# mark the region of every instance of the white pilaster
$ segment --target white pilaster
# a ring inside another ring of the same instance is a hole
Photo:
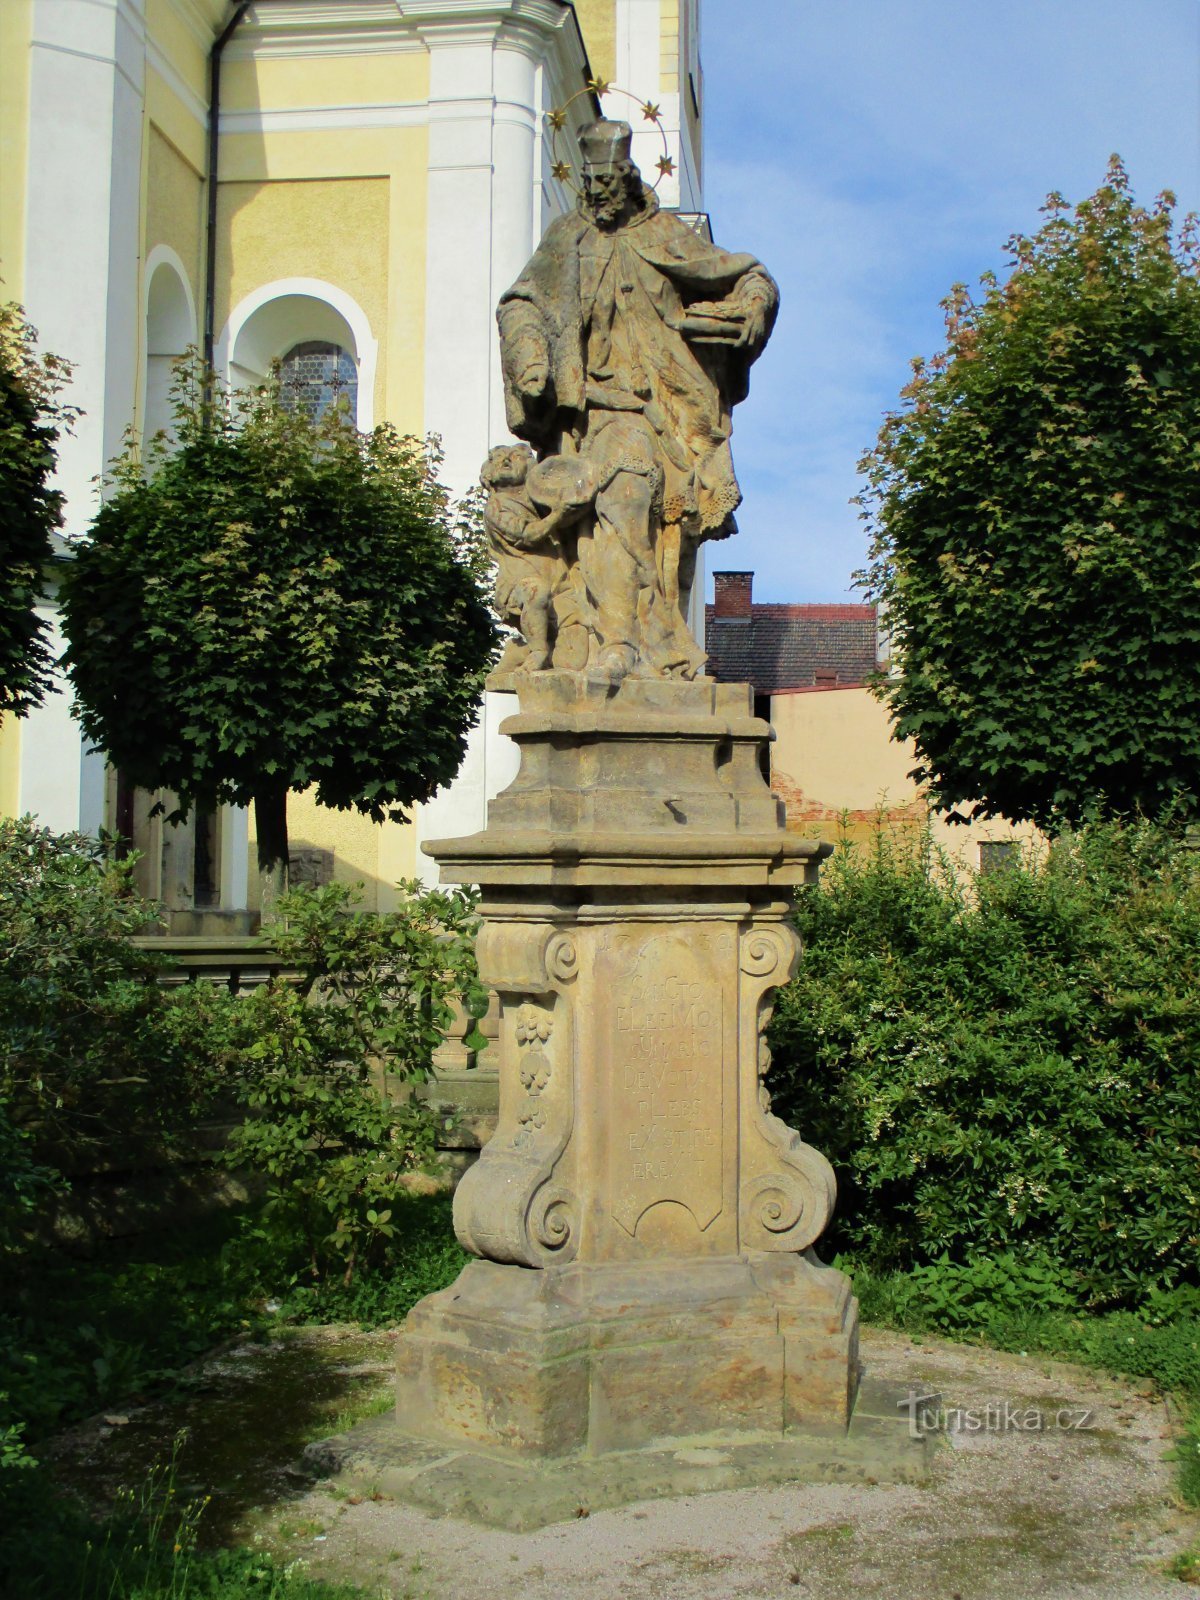
[[[490,7],[478,1],[452,23],[443,17],[421,22],[430,57],[425,425],[443,438],[445,482],[460,496],[475,484],[488,447],[507,439],[495,306],[535,249],[543,229],[542,116],[548,76],[565,97],[582,83],[582,61],[568,63],[574,37],[564,31],[565,13],[535,0],[520,5]],[[520,760],[514,743],[499,733],[500,723],[517,708],[514,696],[487,694],[456,781],[416,812],[417,840],[474,832],[485,826],[487,801],[514,778]],[[418,852],[418,871],[435,883],[437,868]]]
[[[475,480],[489,441],[492,346],[492,224],[493,52],[496,24],[485,21],[474,27],[429,26],[425,34],[430,53],[425,394],[425,428],[440,435],[445,453],[444,476],[454,493],[462,495]]]
[[[72,534],[86,530],[98,503],[97,479],[120,449],[124,430],[134,419],[141,320],[139,274],[142,127],[146,46],[144,0],[34,0],[31,33],[29,130],[24,277],[27,316],[38,330],[40,346],[76,364],[66,398],[83,411],[72,431],[59,439],[57,484],[65,494],[65,527]],[[82,742],[65,683],[57,683],[42,707],[33,712],[23,728],[19,805],[56,830],[96,832],[104,817],[104,759]],[[56,607],[48,603],[45,611],[59,649]]]
[[[27,314],[39,331],[41,345],[76,364],[68,399],[83,409],[73,434],[60,441],[58,483],[66,495],[66,526],[71,533],[85,530],[97,505],[96,479],[120,450],[123,433],[134,417],[139,343],[140,176],[146,42],[143,0],[33,0],[25,273]]]

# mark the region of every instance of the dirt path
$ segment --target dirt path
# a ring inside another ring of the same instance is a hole
[[[323,1413],[312,1397],[326,1392],[328,1408],[362,1403],[387,1385],[387,1336],[335,1336],[317,1329],[258,1352],[227,1353],[186,1409],[151,1406],[115,1428],[79,1431],[63,1464],[97,1480],[127,1475],[147,1452],[159,1451],[182,1419],[192,1423],[185,1477],[200,1484],[210,1460],[221,1534],[260,1543],[317,1574],[350,1578],[395,1600],[711,1600],[795,1595],[812,1600],[1064,1600],[1179,1600],[1191,1590],[1165,1573],[1171,1556],[1200,1542],[1200,1519],[1176,1509],[1167,1409],[1145,1391],[1063,1363],[868,1332],[863,1355],[870,1371],[902,1388],[911,1383],[942,1395],[943,1440],[929,1486],[819,1486],[727,1492],[637,1504],[522,1535],[487,1529],[289,1477],[297,1434],[269,1394],[273,1364],[285,1372],[292,1395],[299,1366],[314,1370],[302,1432],[314,1438]],[[228,1487],[230,1429],[238,1430],[236,1485]]]

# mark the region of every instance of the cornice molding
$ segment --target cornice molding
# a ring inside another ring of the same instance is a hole
[[[385,104],[335,105],[223,111],[221,117],[221,135],[265,135],[298,132],[314,132],[400,128],[424,125],[429,119],[429,105],[424,100],[415,102],[390,102]]]
[[[199,97],[180,75],[153,36],[147,34],[146,43],[147,65],[167,86],[185,108],[202,127],[207,124],[208,108],[206,102]]]
[[[421,50],[420,40],[402,17],[396,0],[265,0],[252,6],[226,48],[225,59],[327,56]]]
[[[547,37],[577,38],[572,7],[563,0],[256,0],[226,49],[226,59],[329,56],[419,51],[440,45],[477,43],[503,29],[517,36],[530,29],[530,45]],[[199,0],[174,0],[181,4],[196,5]]]
[[[169,9],[181,20],[196,43],[207,55],[227,17],[226,0],[168,0]]]

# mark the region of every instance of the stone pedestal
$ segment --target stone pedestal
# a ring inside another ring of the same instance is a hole
[[[705,1436],[785,1435],[791,1429],[845,1429],[857,1385],[857,1308],[846,1279],[810,1255],[834,1205],[834,1179],[827,1160],[772,1114],[761,1079],[769,1060],[763,1037],[774,990],[794,972],[799,943],[787,919],[793,887],[812,878],[829,846],[789,836],[759,761],[770,727],[754,716],[748,686],[629,678],[616,687],[573,672],[540,672],[520,682],[520,713],[504,725],[521,748],[520,775],[492,804],[484,833],[427,845],[447,880],[482,886],[481,975],[500,997],[500,1109],[497,1130],[455,1194],[455,1229],[476,1256],[454,1285],[413,1308],[398,1346],[398,1416],[407,1431],[541,1461]]]

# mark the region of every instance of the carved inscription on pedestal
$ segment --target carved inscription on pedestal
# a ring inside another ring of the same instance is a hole
[[[669,1200],[687,1208],[702,1232],[722,1209],[722,988],[709,938],[690,938],[675,932],[647,933],[618,934],[601,948],[597,969],[607,1017],[610,1094],[610,1178],[613,1217],[632,1237],[648,1208]]]

